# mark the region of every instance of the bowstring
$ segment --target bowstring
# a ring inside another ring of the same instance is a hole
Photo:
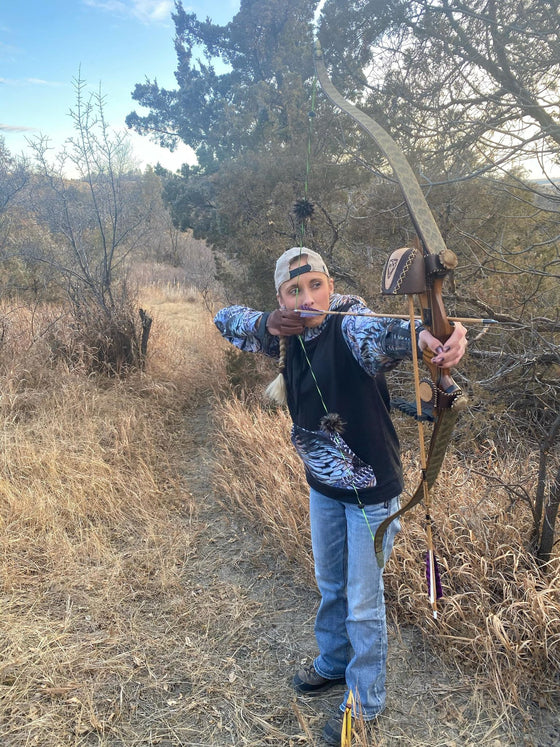
[[[315,74],[313,80],[311,99],[311,109],[308,116],[308,122],[306,156],[304,187],[304,199],[307,203],[309,192],[309,182],[311,166],[312,140],[313,128],[312,123],[315,116],[315,109],[317,85],[317,75]],[[326,415],[330,414],[304,344],[303,336],[300,333],[297,337],[301,347],[324,411]],[[355,494],[357,504],[361,511],[366,523],[368,530],[373,542],[375,538],[375,534],[370,524],[365,508],[365,504],[361,500],[354,481],[351,486]],[[301,263],[301,257],[303,253],[305,233],[305,218],[301,217],[299,246],[300,250],[299,258]],[[341,447],[334,441],[344,464],[348,465],[348,456],[343,452]],[[296,300],[295,311],[298,307],[299,282],[296,288]],[[351,469],[347,466],[348,474],[351,474]]]

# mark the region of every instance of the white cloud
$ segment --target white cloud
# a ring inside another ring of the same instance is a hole
[[[173,8],[173,3],[169,0],[133,0],[134,14],[141,18],[147,17],[150,20],[158,21],[159,20],[168,20]]]
[[[103,10],[124,16],[131,16],[143,23],[147,24],[155,22],[168,21],[174,6],[173,0],[83,0],[85,5]]]
[[[34,128],[22,126],[17,126],[5,124],[0,123],[0,132],[12,132],[14,133],[33,132],[37,130]]]
[[[23,82],[33,85],[37,85],[51,87],[63,87],[67,85],[61,82],[55,81],[50,81],[42,79],[36,78],[26,78]]]
[[[36,85],[50,87],[63,87],[67,84],[57,81],[48,81],[43,79],[35,78],[10,79],[6,78],[0,78],[0,84],[17,87],[29,85]]]

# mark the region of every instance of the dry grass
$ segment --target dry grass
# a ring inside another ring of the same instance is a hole
[[[312,646],[312,622],[316,599],[309,587],[312,571],[307,519],[307,491],[299,462],[287,442],[289,426],[285,413],[269,410],[253,397],[233,398],[227,391],[226,350],[194,291],[155,283],[141,300],[154,319],[147,372],[122,381],[91,377],[53,362],[42,333],[57,322],[57,309],[5,311],[4,335],[0,349],[0,430],[3,448],[0,458],[0,742],[7,747],[238,745],[315,745],[324,719],[338,704],[337,697],[294,706],[288,683],[290,672]],[[528,693],[543,700],[558,693],[558,575],[544,576],[521,546],[528,522],[522,507],[505,505],[480,478],[452,465],[443,476],[435,513],[446,598],[437,630],[429,620],[424,590],[421,528],[416,517],[408,519],[387,573],[389,603],[399,621],[392,634],[390,709],[376,733],[366,737],[358,723],[354,745],[509,744],[494,739],[511,713],[508,703],[521,704]],[[459,684],[450,681],[434,651],[438,646],[459,671]],[[417,703],[429,704],[437,697],[434,715],[418,716]],[[211,407],[215,432],[209,441],[203,423]],[[497,702],[495,721],[487,718],[488,692]],[[212,496],[208,461],[211,452],[216,496]],[[426,696],[427,671],[439,686]]]
[[[445,595],[437,623],[432,620],[427,601],[423,559],[425,540],[421,509],[417,509],[403,519],[403,529],[386,572],[386,585],[389,608],[398,624],[409,622],[419,627],[445,660],[476,679],[477,687],[492,698],[499,712],[505,713],[512,707],[523,710],[533,698],[543,704],[560,695],[560,564],[554,560],[547,569],[540,569],[525,546],[530,529],[530,518],[524,505],[513,506],[496,494],[495,488],[464,464],[457,464],[449,457],[434,494],[434,516],[437,529],[436,542]],[[222,402],[216,414],[220,459],[215,468],[215,489],[226,494],[239,508],[260,525],[273,544],[302,566],[307,578],[312,574],[312,562],[308,551],[307,488],[302,479],[298,457],[288,444],[289,424],[287,414],[268,409],[257,402],[233,399]],[[514,475],[534,473],[534,464],[509,463],[504,458],[500,467],[505,481],[514,481]],[[406,478],[412,488],[417,477],[413,453],[404,454],[404,462],[410,465]]]
[[[153,362],[147,374],[137,374],[124,382],[84,376],[80,370],[49,363],[49,349],[41,334],[52,322],[54,310],[10,312],[0,366],[0,430],[2,441],[0,460],[0,569],[2,614],[0,618],[0,731],[3,745],[54,745],[132,743],[155,728],[148,719],[135,726],[143,702],[150,698],[165,702],[175,685],[169,678],[179,656],[184,657],[184,629],[177,622],[192,615],[182,574],[194,552],[198,529],[191,495],[181,479],[181,457],[191,446],[184,420],[186,409],[210,396],[213,366],[219,376],[219,353],[199,355],[207,346],[210,323],[207,313],[194,314],[194,304],[184,298],[181,311],[192,320],[176,336],[157,319],[153,335]],[[163,300],[159,294],[147,300],[156,307]]]
[[[308,491],[299,459],[289,445],[290,420],[286,411],[267,408],[255,401],[231,398],[216,404],[214,416],[218,426],[216,430],[216,450],[217,456],[214,473],[214,489],[216,494],[224,496],[257,525],[264,536],[300,567],[306,578],[311,582],[313,575],[313,563],[311,555],[307,497]]]
[[[143,302],[153,321],[153,333],[150,339],[150,377],[159,384],[165,383],[178,388],[179,401],[184,402],[190,406],[208,400],[210,393],[223,384],[225,378],[224,355],[225,343],[220,337],[212,322],[211,314],[194,288],[180,288],[170,283],[152,287],[144,293]],[[181,409],[174,406],[170,409]]]
[[[402,541],[398,544],[389,575],[388,584],[397,606],[399,620],[409,620],[420,625],[444,654],[446,659],[460,665],[466,673],[475,673],[479,684],[504,710],[512,706],[522,710],[534,699],[542,704],[560,694],[560,566],[557,558],[545,569],[540,568],[526,546],[530,531],[529,511],[525,505],[512,506],[493,492],[493,487],[473,472],[469,474],[464,464],[451,464],[441,474],[435,496],[435,521],[438,529],[436,540],[445,595],[437,624],[419,614],[426,597],[421,558],[425,542],[420,511],[406,521]],[[510,464],[503,460],[503,469],[511,481],[516,474],[532,471],[530,465]]]

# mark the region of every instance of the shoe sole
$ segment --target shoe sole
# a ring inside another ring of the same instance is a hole
[[[330,681],[318,686],[308,690],[302,689],[302,685],[293,685],[293,688],[297,694],[301,696],[312,697],[320,696],[320,695],[334,687],[346,685],[345,679],[338,679]]]

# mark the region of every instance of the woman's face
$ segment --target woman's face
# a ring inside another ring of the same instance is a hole
[[[306,272],[282,284],[277,295],[279,305],[289,310],[293,310],[302,308],[322,310],[328,310],[330,299],[334,286],[333,279],[321,272]],[[323,313],[304,318],[305,327],[315,327],[321,324],[325,317]],[[290,263],[290,268],[294,269],[307,263],[307,255],[303,254]]]

